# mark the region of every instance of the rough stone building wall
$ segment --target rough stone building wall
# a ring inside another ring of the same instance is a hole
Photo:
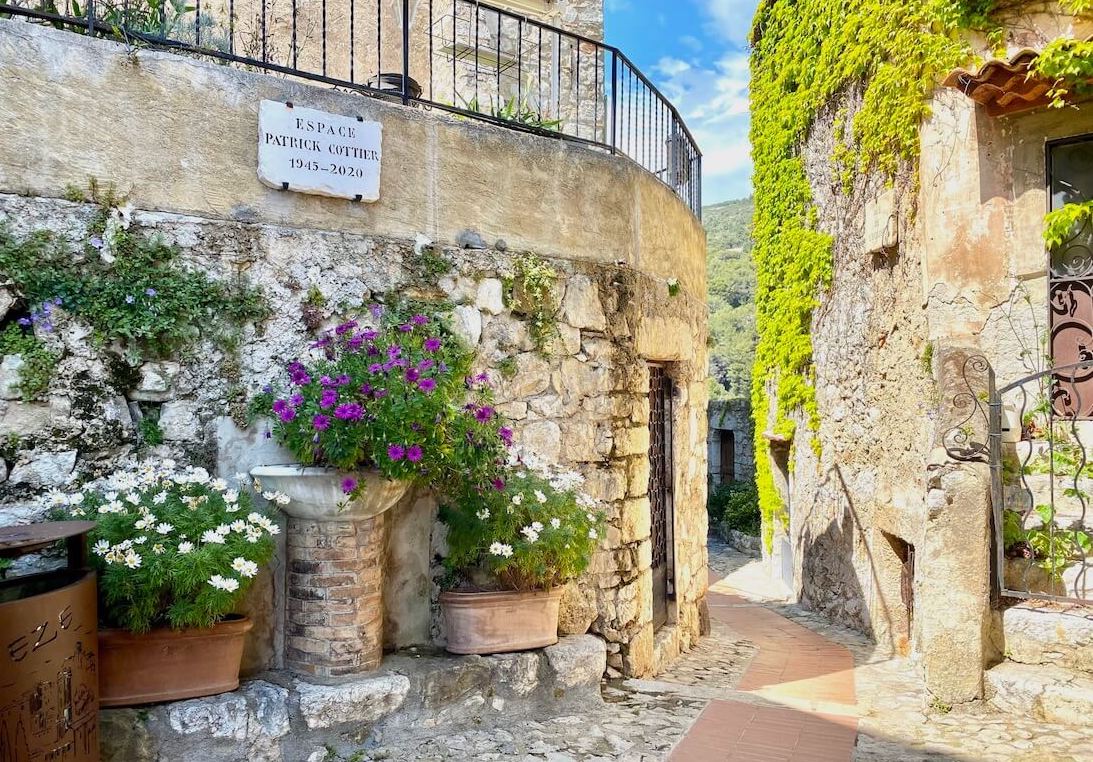
[[[305,348],[312,336],[300,314],[310,288],[322,292],[324,325],[330,325],[376,298],[404,294],[453,304],[453,327],[477,350],[479,367],[492,370],[502,410],[516,421],[517,442],[586,474],[588,491],[605,502],[611,526],[589,572],[566,597],[566,622],[587,623],[608,642],[610,665],[629,674],[647,674],[698,637],[705,592],[706,354],[704,236],[696,219],[667,188],[629,163],[587,149],[171,55],[141,51],[132,56],[116,45],[28,24],[0,21],[0,70],[8,81],[0,112],[0,215],[17,233],[46,228],[77,237],[93,208],[61,199],[65,186],[94,179],[116,185],[132,205],[132,225],[180,246],[186,263],[222,278],[241,274],[263,288],[274,317],[246,337],[237,360],[209,344],[185,358],[134,369],[143,379],[134,387],[114,374],[77,325],[67,321],[56,335],[67,353],[44,403],[0,402],[0,434],[22,437],[5,456],[14,476],[0,486],[0,523],[22,523],[43,517],[42,494],[55,484],[100,473],[135,451],[132,401],[146,391],[144,409],[157,412],[166,443],[152,453],[185,455],[229,477],[256,464],[287,460],[255,427],[240,429],[244,398]],[[265,97],[384,122],[382,198],[372,205],[279,192],[261,186],[255,174],[256,109]],[[394,508],[385,605],[389,648],[435,639],[436,556],[444,549],[434,498],[418,493]],[[676,597],[669,624],[655,634],[652,626],[648,487],[648,362],[664,362],[676,384],[674,407]],[[502,300],[502,279],[513,275],[515,257],[533,251],[557,270],[559,339],[545,356],[533,350],[526,325]],[[247,652],[250,670],[277,664],[283,644],[278,624],[286,571],[279,561],[250,597],[249,609],[258,621]],[[413,250],[415,236],[424,233],[453,268],[444,277],[425,277]],[[463,228],[475,228],[489,242],[484,249],[458,249],[451,245]],[[53,464],[46,479],[14,479],[23,462]],[[682,293],[669,296],[667,279],[678,278]],[[64,77],[50,73],[63,59]]]
[[[989,502],[986,466],[955,464],[940,446],[945,431],[963,418],[952,401],[962,391],[965,361],[982,353],[997,371],[999,386],[1043,367],[1047,261],[1041,236],[1045,210],[1045,140],[1093,132],[1093,113],[1088,109],[1051,110],[991,119],[960,92],[940,88],[932,97],[932,115],[922,127],[920,165],[903,167],[890,188],[881,177],[857,174],[846,188],[831,157],[837,155],[833,125],[850,123],[861,99],[857,92],[843,92],[818,115],[802,148],[820,228],[834,238],[833,285],[821,293],[811,326],[820,427],[814,435],[800,419],[795,443],[772,443],[772,461],[789,508],[788,531],[776,530],[770,564],[804,603],[873,636],[880,646],[911,654],[920,664],[929,689],[949,703],[983,697],[982,666],[1000,657],[989,640]],[[1084,36],[1047,4],[1029,4],[1007,23],[1009,53],[1064,35]],[[985,442],[985,430],[974,429],[974,437]]]
[[[725,481],[729,481],[729,476],[723,472],[721,467],[723,456],[722,432],[731,432],[733,449],[732,455],[726,455],[732,462],[733,478],[738,481],[746,481],[753,480],[755,475],[754,458],[754,426],[749,402],[743,399],[722,401],[710,401],[708,410],[709,432],[708,443],[709,485],[714,487]]]

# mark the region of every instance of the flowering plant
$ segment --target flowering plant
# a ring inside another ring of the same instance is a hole
[[[584,480],[581,476],[538,461],[533,455],[513,459],[507,466],[501,489],[463,492],[442,509],[441,517],[447,526],[449,553],[445,562],[451,572],[469,582],[473,580],[475,573],[484,571],[504,588],[519,590],[549,589],[577,576],[585,570],[602,536],[604,518],[595,501],[578,489]]]
[[[274,418],[273,435],[305,464],[325,464],[347,471],[372,467],[387,479],[412,481],[442,487],[464,482],[480,487],[492,481],[512,436],[490,404],[486,376],[467,377],[473,356],[435,319],[418,312],[409,314],[373,305],[369,326],[353,320],[337,326],[312,345],[313,358],[291,362],[287,367],[288,382],[280,388],[269,387],[255,400],[256,409]],[[361,488],[355,478],[347,476],[342,489],[351,496]]]
[[[65,508],[74,519],[94,519],[98,524],[89,534],[92,566],[99,572],[100,617],[106,626],[119,626],[139,634],[162,624],[173,628],[208,627],[230,613],[274,550],[273,536],[281,529],[264,511],[254,509],[250,492],[232,489],[224,479],[212,479],[203,468],[178,468],[172,460],[144,463],[110,476],[100,488],[70,493],[54,492],[49,499],[54,506]],[[288,500],[284,495],[270,493],[265,497],[280,504]]]

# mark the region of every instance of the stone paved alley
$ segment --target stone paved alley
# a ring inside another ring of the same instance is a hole
[[[880,652],[864,636],[833,626],[817,616],[779,601],[776,592],[765,586],[758,561],[714,542],[710,545],[712,635],[655,680],[611,680],[603,683],[604,706],[587,714],[521,722],[502,728],[480,729],[364,750],[353,762],[376,760],[427,762],[446,760],[506,760],[560,762],[626,762],[732,760],[901,760],[1090,760],[1093,731],[1056,726],[1031,719],[995,714],[985,707],[963,708],[929,707],[907,662]]]

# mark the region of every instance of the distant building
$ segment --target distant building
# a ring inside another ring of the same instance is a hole
[[[711,490],[724,482],[747,481],[754,479],[753,424],[749,402],[744,399],[731,400],[713,400],[709,403],[708,416],[708,477]]]

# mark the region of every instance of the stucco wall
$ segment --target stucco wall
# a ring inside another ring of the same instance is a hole
[[[704,236],[700,224],[668,189],[628,161],[573,145],[186,58],[148,51],[127,51],[119,45],[13,21],[0,25],[0,216],[19,233],[42,228],[77,237],[92,208],[60,199],[67,185],[85,185],[89,177],[115,185],[133,207],[132,224],[180,246],[186,262],[221,277],[242,274],[263,288],[275,317],[244,339],[237,370],[220,348],[208,344],[184,360],[158,411],[167,442],[155,451],[189,456],[229,476],[253,463],[284,461],[255,428],[241,431],[228,415],[239,412],[240,389],[256,390],[285,362],[302,352],[313,335],[300,318],[309,288],[323,293],[326,326],[375,299],[402,293],[454,305],[453,324],[496,380],[500,408],[515,420],[518,441],[586,474],[588,490],[608,508],[611,529],[587,576],[567,594],[567,623],[589,624],[608,641],[611,665],[632,674],[645,674],[697,638],[705,589],[706,355]],[[263,97],[382,121],[384,158],[380,202],[369,205],[270,190],[256,180],[257,106]],[[28,405],[11,399],[0,403],[0,422],[42,446],[13,452],[14,460],[77,452],[75,464],[62,478],[91,476],[134,451],[133,421],[125,410],[131,390],[109,373],[100,351],[83,341],[77,329],[54,338],[66,355],[46,400]],[[676,594],[670,625],[655,635],[652,628],[647,450],[648,361],[665,361],[676,384],[674,411]],[[416,494],[395,509],[387,597],[389,647],[420,643],[435,638],[436,555],[444,550],[433,498]],[[545,357],[534,351],[525,324],[496,298],[517,254],[536,252],[557,270],[559,339]],[[251,669],[276,663],[281,644],[277,621],[286,570],[278,564],[249,598],[258,621],[247,659]],[[30,521],[44,514],[38,497],[50,485],[0,484],[0,523]],[[413,243],[418,233],[431,237],[452,268],[444,278],[428,279],[414,265]],[[96,392],[76,411],[71,404],[70,378],[90,367]],[[462,250],[451,245],[466,227],[481,232],[488,248]],[[107,414],[118,422],[92,444],[86,433],[100,430]],[[666,279],[679,278],[683,292],[669,296]]]

